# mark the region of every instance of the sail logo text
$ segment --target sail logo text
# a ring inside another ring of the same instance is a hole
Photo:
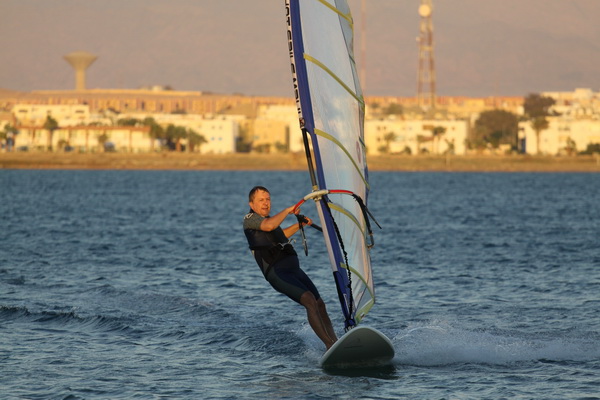
[[[298,114],[302,122],[303,118],[301,110],[300,103],[299,88],[294,55],[294,46],[293,41],[290,4],[290,0],[286,0],[286,16],[287,28],[288,48],[291,64],[291,68],[292,74],[294,95],[296,102]]]

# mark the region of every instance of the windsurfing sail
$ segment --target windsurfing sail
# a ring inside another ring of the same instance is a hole
[[[312,183],[313,193],[304,198],[315,200],[322,226],[347,330],[359,323],[375,302],[374,288],[369,251],[373,241],[366,209],[369,186],[364,137],[364,102],[353,54],[353,20],[346,0],[286,0],[288,42],[295,94]]]

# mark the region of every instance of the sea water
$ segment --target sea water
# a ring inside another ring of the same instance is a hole
[[[310,191],[308,175],[298,172],[134,171],[76,171],[0,170],[0,398],[5,399],[397,399],[600,399],[600,174],[553,173],[428,173],[372,172],[369,207],[383,229],[374,228],[376,244],[372,251],[377,303],[363,322],[388,334],[397,352],[391,367],[377,370],[325,371],[317,366],[324,347],[307,325],[304,309],[271,289],[251,257],[241,228],[249,189],[258,184],[270,187],[274,211],[290,206]],[[299,252],[302,266],[318,286],[340,336],[343,325],[324,245],[316,230],[307,230],[309,256]],[[306,203],[301,212],[315,218],[315,206]]]

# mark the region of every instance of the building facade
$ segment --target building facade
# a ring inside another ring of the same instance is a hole
[[[588,145],[600,144],[600,93],[587,88],[580,88],[570,92],[542,92],[541,96],[553,98],[555,102],[549,112],[557,115],[547,117],[549,125],[547,129],[540,131],[539,136],[532,127],[530,121],[519,122],[519,136],[527,154],[562,155],[572,155],[587,150]]]
[[[114,151],[133,152],[158,151],[165,141],[153,139],[148,127],[119,126],[119,119],[153,117],[164,129],[173,124],[189,129],[203,136],[206,142],[195,148],[184,139],[178,140],[178,146],[204,154],[223,154],[236,152],[240,143],[244,144],[242,151],[283,152],[303,152],[304,148],[295,101],[291,98],[254,97],[239,95],[218,95],[206,93],[165,90],[110,90],[16,92],[0,90],[0,129],[17,128],[19,133],[15,134],[10,130],[1,133],[4,149],[100,151],[106,146]],[[501,109],[523,116],[523,97],[491,97],[485,98],[437,97],[438,108],[424,112],[416,107],[416,98],[388,97],[366,98],[365,140],[368,154],[466,154],[468,134],[482,111]],[[542,96],[551,97],[556,101],[551,111],[557,115],[548,118],[550,126],[538,136],[527,120],[519,124],[520,149],[528,154],[574,154],[586,150],[589,144],[600,144],[600,93],[587,89],[577,89],[571,92],[542,92]],[[51,132],[43,128],[48,115],[56,120],[59,126]]]
[[[465,154],[468,131],[468,122],[464,120],[405,120],[397,118],[370,120],[365,121],[365,140],[368,154],[459,154]]]
[[[549,127],[539,133],[539,137],[532,127],[530,121],[519,122],[519,134],[523,144],[525,153],[533,155],[539,154],[548,155],[573,155],[586,150],[589,144],[600,144],[600,119],[573,119],[560,116],[556,117],[548,117]]]
[[[134,153],[156,151],[163,143],[150,135],[150,128],[146,126],[119,126],[118,119],[134,119],[143,120],[147,117],[151,117],[165,129],[170,125],[179,126],[192,130],[203,137],[207,141],[198,146],[196,151],[202,154],[225,154],[235,152],[235,144],[240,129],[234,116],[182,114],[167,114],[125,113],[121,114],[91,113],[88,105],[40,105],[18,104],[13,107],[13,123],[19,132],[15,140],[15,148],[23,150],[96,152],[105,150]],[[48,116],[57,121],[58,127],[51,131],[43,127]],[[195,146],[190,146],[187,140],[183,138],[183,144],[189,152]]]

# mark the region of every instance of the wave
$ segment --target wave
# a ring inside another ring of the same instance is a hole
[[[453,364],[485,364],[500,365],[523,362],[538,361],[552,362],[589,361],[600,359],[600,338],[595,334],[589,334],[583,333],[577,336],[551,335],[545,334],[531,335],[515,332],[472,331],[434,322],[409,327],[400,331],[393,339],[394,346],[396,350],[395,363],[408,365],[425,366],[437,366]]]
[[[61,329],[106,332],[118,332],[130,334],[135,336],[146,335],[165,337],[172,335],[181,337],[183,329],[198,330],[197,323],[206,320],[222,321],[228,317],[211,303],[178,296],[171,296],[144,290],[132,291],[117,289],[110,285],[104,285],[80,292],[74,297],[57,296],[50,302],[21,305],[0,305],[0,318],[3,322],[28,323],[38,328],[47,329]]]
[[[266,333],[273,327],[257,320],[252,305],[237,305],[234,309],[205,300],[190,297],[164,294],[147,289],[134,291],[116,288],[111,285],[103,285],[79,292],[75,297],[55,299],[55,303],[16,305],[0,305],[0,320],[4,324],[16,324],[28,331],[45,331],[59,334],[63,332],[78,332],[105,340],[117,339],[136,342],[142,340],[151,342],[158,341],[168,346],[175,346],[187,344],[213,346],[217,348],[254,349],[263,349],[268,352],[272,345],[272,341]],[[284,342],[287,336],[283,333],[280,341]]]
[[[134,333],[137,331],[131,325],[130,321],[125,318],[99,315],[89,316],[82,316],[73,310],[55,311],[32,311],[26,307],[0,306],[0,318],[5,322],[10,321],[14,323],[28,323],[39,328],[56,330],[77,328],[81,330],[88,330],[110,332],[123,332]]]

